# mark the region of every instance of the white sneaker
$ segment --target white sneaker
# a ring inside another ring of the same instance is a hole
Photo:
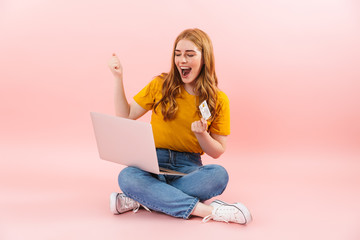
[[[113,192],[110,196],[110,211],[114,214],[119,214],[132,210],[136,213],[139,210],[140,206],[144,207],[146,210],[150,212],[150,210],[146,207],[142,205],[134,200],[130,198],[125,196],[125,195],[126,194]]]
[[[212,219],[216,221],[233,222],[241,224],[247,224],[251,222],[252,221],[252,217],[249,211],[243,204],[239,203],[229,204],[219,200],[214,200],[210,205],[214,207],[214,208],[211,215],[207,216],[203,219],[203,222],[206,222]]]

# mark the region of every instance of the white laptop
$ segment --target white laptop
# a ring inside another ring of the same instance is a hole
[[[186,175],[186,174],[163,168],[159,168],[156,152],[151,124],[149,123],[112,116],[99,113],[91,112],[91,117],[98,149],[99,155],[101,159],[117,163],[128,166],[133,166],[149,172],[157,174],[176,175]]]

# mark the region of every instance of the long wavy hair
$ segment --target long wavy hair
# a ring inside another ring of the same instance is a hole
[[[218,87],[217,88],[218,82],[215,70],[215,61],[212,43],[208,35],[200,29],[194,28],[196,29],[187,29],[180,33],[176,40],[175,39],[172,55],[172,61],[169,73],[164,73],[159,76],[165,80],[162,87],[162,97],[154,106],[154,110],[156,113],[156,109],[160,104],[161,108],[161,111],[165,121],[174,119],[179,106],[176,101],[176,97],[180,95],[182,82],[180,74],[175,64],[175,50],[179,41],[184,39],[189,40],[195,44],[195,46],[202,52],[203,65],[199,74],[195,80],[195,86],[194,91],[199,98],[198,99],[197,105],[205,100],[206,100],[211,114],[210,122],[216,115],[216,107]],[[199,116],[202,116],[198,108],[198,110]]]

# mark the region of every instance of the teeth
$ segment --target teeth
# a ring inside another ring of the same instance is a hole
[[[191,68],[189,67],[180,67],[182,74],[183,76],[184,74],[185,69],[186,70],[190,70],[191,72]]]

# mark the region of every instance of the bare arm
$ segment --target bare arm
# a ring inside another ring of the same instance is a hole
[[[206,130],[207,126],[207,122],[203,119],[199,120],[201,121],[197,121],[193,122],[191,128],[197,138],[200,145],[203,151],[210,156],[214,158],[218,158],[219,157],[225,152],[226,148],[226,146],[227,136],[210,133],[209,134]]]
[[[124,89],[123,80],[123,69],[119,59],[118,58],[115,53],[113,53],[112,58],[109,60],[108,65],[115,78],[115,89],[114,98],[115,112],[116,116],[132,119],[136,119],[140,117],[145,114],[147,110],[143,108],[138,104],[136,102],[132,102],[129,104],[126,97]]]

